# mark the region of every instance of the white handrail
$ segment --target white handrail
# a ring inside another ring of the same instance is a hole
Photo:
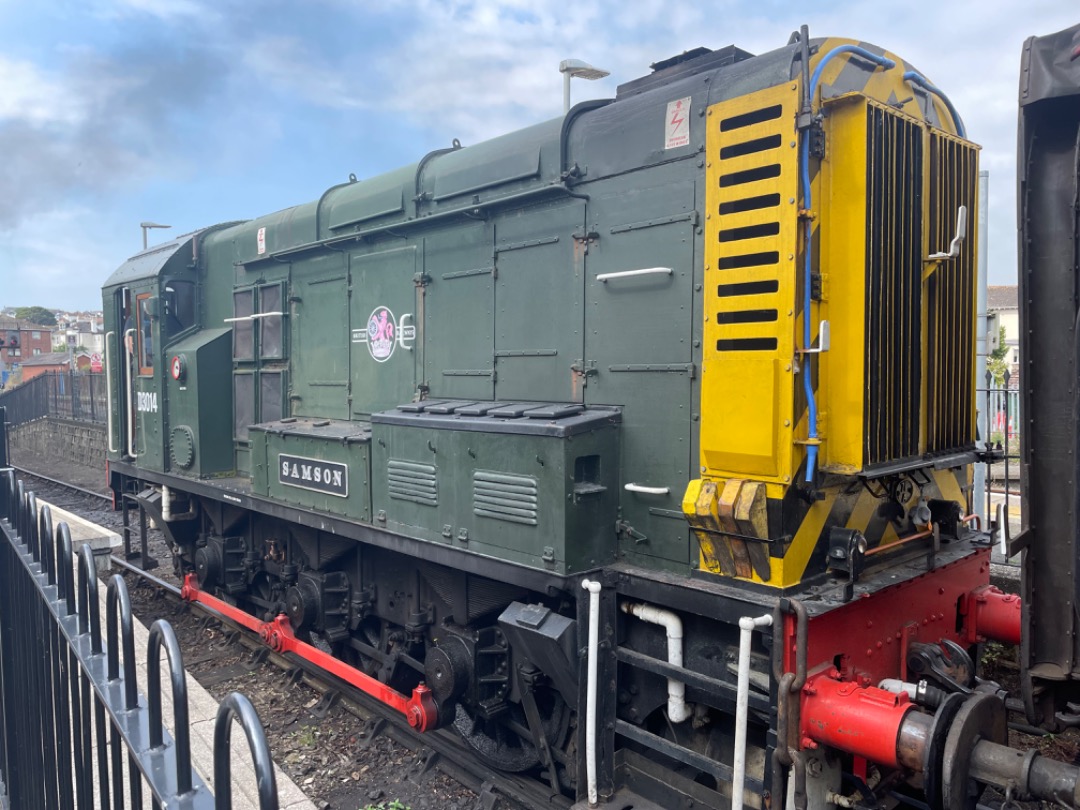
[[[582,580],[582,587],[589,592],[589,629],[587,646],[588,654],[587,666],[586,725],[586,760],[587,794],[589,807],[598,807],[598,789],[596,769],[596,750],[598,670],[599,623],[601,582]]]
[[[110,453],[117,453],[119,448],[115,446],[114,439],[111,382],[112,382],[111,345],[111,338],[116,335],[115,331],[108,331],[105,336],[105,358],[106,384],[106,393],[108,436],[108,447]]]
[[[742,616],[739,621],[740,637],[738,656],[735,737],[734,747],[731,810],[743,810],[746,763],[746,743],[749,695],[749,682],[752,636],[754,630],[772,625],[772,614],[765,614],[758,617]]]
[[[623,486],[626,491],[643,494],[658,495],[665,495],[670,493],[670,487],[653,487],[642,485],[635,483],[628,483]]]
[[[673,268],[667,267],[656,267],[652,268],[648,268],[615,272],[600,274],[596,276],[596,281],[605,282],[611,279],[623,278],[648,275],[655,275],[660,274],[669,275],[673,275]]]
[[[228,323],[265,318],[275,316],[283,316],[284,313],[280,311],[275,312],[257,313],[247,316],[243,316],[223,319],[223,322]]]
[[[134,354],[133,342],[129,343],[128,339],[130,335],[133,341],[134,328],[130,328],[124,331],[124,342],[127,353],[126,376],[127,386],[126,384],[127,394],[126,400],[127,408],[126,418],[127,424],[127,454],[131,457],[136,457],[134,426],[135,418],[133,414],[134,408],[133,375],[130,361]]]

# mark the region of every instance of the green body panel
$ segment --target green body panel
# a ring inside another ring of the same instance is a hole
[[[318,215],[318,203],[312,202],[260,217],[232,228],[229,233],[233,243],[236,263],[246,264],[264,256],[316,241],[319,226]],[[262,235],[260,252],[260,230]]]
[[[371,432],[364,424],[350,422],[303,419],[288,419],[251,426],[252,492],[285,502],[366,522],[371,520],[370,451]],[[284,456],[306,460],[311,466],[321,461],[346,465],[347,475],[344,494],[331,494],[322,490],[302,461],[299,481],[281,473]]]
[[[428,280],[423,288],[424,380],[432,397],[490,400],[494,397],[494,307],[495,303],[494,226],[489,222],[469,222],[450,228],[445,228],[425,237],[425,274]]]
[[[293,266],[289,299],[291,346],[291,415],[341,419],[349,419],[349,308],[348,273],[342,253],[322,253],[297,262]]]
[[[633,528],[621,534],[620,554],[651,567],[658,557],[684,567],[690,563],[691,536],[681,510],[681,500],[693,468],[689,434],[696,372],[693,336],[696,207],[694,181],[668,182],[672,172],[651,172],[653,182],[635,174],[612,183],[610,191],[589,201],[589,230],[598,235],[587,256],[585,355],[591,371],[586,388],[586,403],[619,405],[623,412],[621,487],[623,493],[621,516]],[[644,275],[597,280],[597,276],[644,269],[660,271]],[[626,484],[668,489],[665,494],[626,492]]]
[[[369,418],[371,414],[412,398],[416,383],[416,357],[422,349],[422,342],[417,339],[416,316],[416,288],[414,276],[419,270],[418,246],[379,248],[367,253],[353,253],[349,258],[351,282],[350,305],[352,376],[352,416],[358,418]],[[371,334],[370,327],[380,331]]]
[[[583,358],[584,245],[573,238],[584,233],[585,205],[576,199],[554,205],[508,212],[496,220],[495,347],[495,394],[498,399],[546,400],[560,402],[580,402],[583,396],[579,378],[572,369]]]
[[[170,468],[176,474],[203,477],[229,473],[233,470],[232,435],[230,420],[222,417],[232,412],[231,388],[221,386],[220,381],[228,378],[231,367],[231,331],[225,327],[198,332],[169,346],[167,351],[168,359],[180,356],[183,370],[180,380],[174,379],[170,372],[166,377],[166,386],[168,411]]]
[[[416,194],[415,181],[417,165],[413,164],[361,182],[351,182],[330,190],[324,196],[324,219],[326,227],[335,232],[345,229],[361,229],[382,218],[400,218]]]
[[[613,561],[615,552],[614,524],[617,510],[618,428],[609,417],[592,428],[570,436],[532,435],[460,429],[426,424],[428,420],[417,418],[414,424],[388,424],[378,421],[387,415],[376,415],[373,425],[372,495],[377,523],[396,532],[559,573],[574,573]]]

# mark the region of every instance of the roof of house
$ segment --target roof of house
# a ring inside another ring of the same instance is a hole
[[[22,366],[66,365],[69,363],[69,356],[67,352],[56,352],[37,355],[23,359],[21,363]]]
[[[11,330],[23,330],[42,331],[49,332],[53,331],[53,327],[39,325],[27,320],[18,319],[13,317],[0,314],[0,329]]]
[[[1010,285],[992,286],[987,287],[987,307],[989,311],[1009,309],[1016,309],[1018,306],[1018,289],[1017,285]]]

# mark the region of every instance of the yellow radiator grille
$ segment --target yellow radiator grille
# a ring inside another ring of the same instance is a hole
[[[942,263],[927,281],[928,352],[927,363],[927,452],[942,452],[974,445],[974,385],[975,239],[971,238],[976,215],[977,150],[969,144],[935,132],[930,137],[929,184],[929,252],[947,251],[955,231],[958,207],[967,206],[970,236],[962,243],[959,257]]]
[[[864,462],[866,466],[911,457],[919,453],[920,426],[921,338],[920,298],[922,245],[923,129],[915,122],[873,105],[867,105],[866,232],[866,322]]]

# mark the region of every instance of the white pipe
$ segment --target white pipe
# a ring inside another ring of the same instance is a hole
[[[649,623],[663,626],[667,632],[668,650],[668,662],[674,666],[683,667],[683,629],[681,619],[672,611],[641,603],[622,602],[620,606],[622,611]],[[690,711],[685,701],[685,685],[680,681],[668,678],[668,716],[671,723],[681,723],[690,718]]]
[[[744,616],[739,619],[740,635],[737,689],[736,716],[731,810],[742,810],[744,795],[749,682],[751,645],[753,632],[756,628],[772,626],[772,614],[765,614],[755,618]]]
[[[589,591],[589,627],[588,650],[586,723],[586,761],[588,800],[591,807],[598,806],[598,797],[596,767],[596,705],[597,699],[599,623],[601,583],[583,579],[582,584],[583,588]]]
[[[162,509],[161,513],[163,522],[168,522],[172,520],[171,509],[171,491],[167,485],[162,485],[161,491],[162,493]]]

